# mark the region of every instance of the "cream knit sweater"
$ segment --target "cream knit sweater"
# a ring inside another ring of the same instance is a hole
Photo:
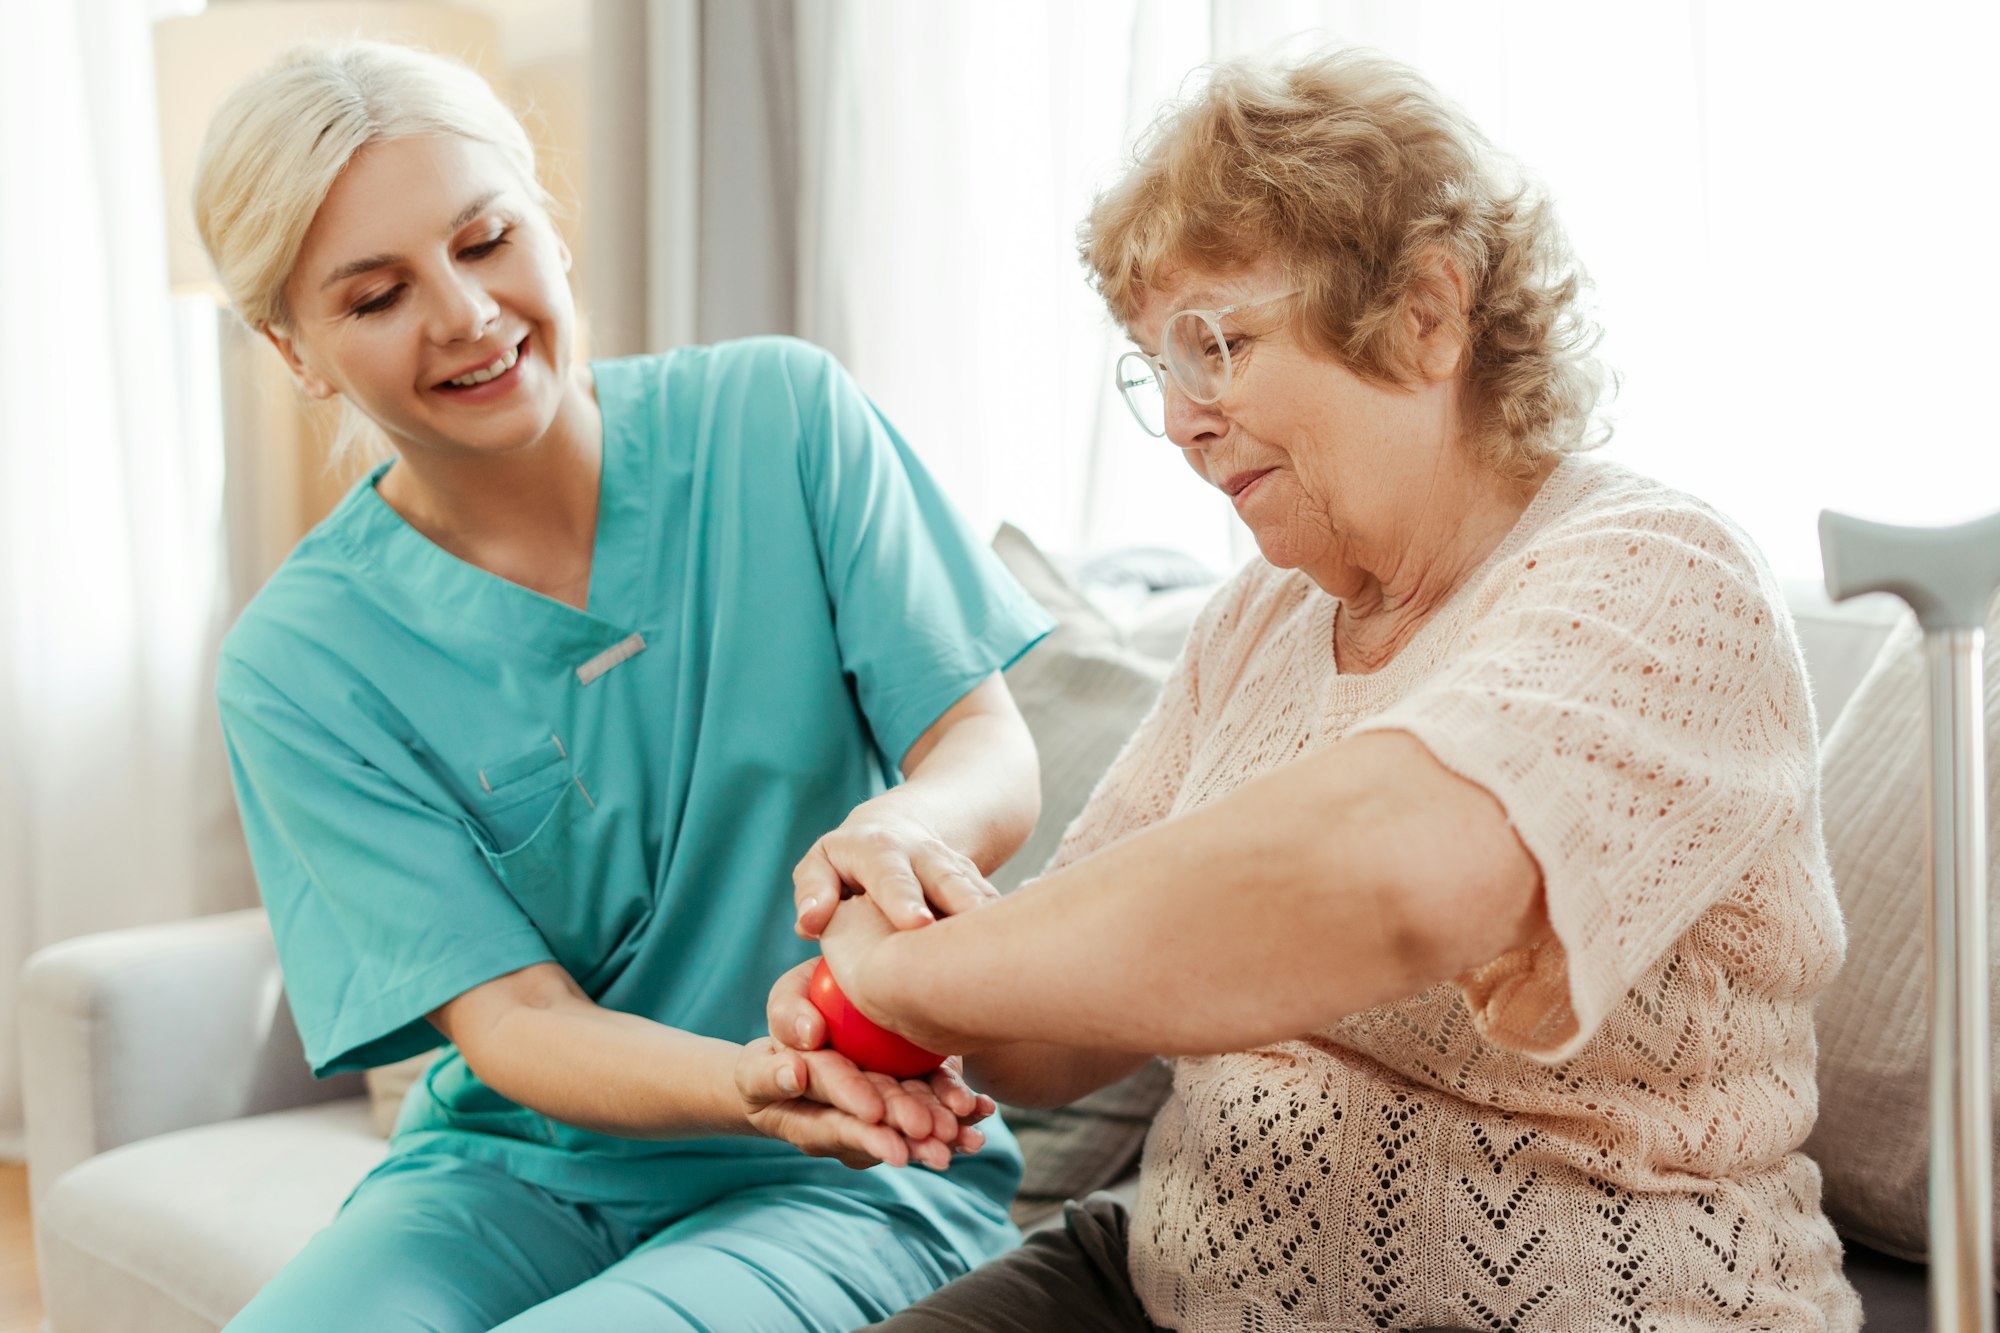
[[[1337,603],[1303,576],[1255,560],[1207,605],[1158,703],[1067,833],[1056,866],[1149,824],[1204,805],[1254,777],[1363,730],[1402,729],[1499,800],[1543,872],[1555,941],[1301,1038],[1242,1053],[1177,1061],[1174,1092],[1151,1129],[1131,1235],[1131,1276],[1154,1322],[1187,1333],[1449,1327],[1550,1330],[1856,1329],[1859,1304],[1840,1272],[1840,1246],[1821,1212],[1818,1168],[1796,1151],[1816,1115],[1811,1001],[1842,959],[1844,937],[1820,834],[1814,722],[1798,649],[1779,592],[1747,538],[1706,506],[1603,460],[1572,456],[1555,470],[1509,537],[1384,670],[1341,676],[1331,652]]]

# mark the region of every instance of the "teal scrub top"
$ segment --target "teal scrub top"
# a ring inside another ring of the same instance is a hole
[[[735,1043],[762,1036],[771,981],[817,950],[793,934],[791,869],[816,839],[897,780],[900,756],[951,705],[1046,634],[1050,621],[956,515],[907,445],[828,354],[794,339],[764,338],[592,365],[603,424],[602,482],[588,608],[580,611],[459,561],[418,533],[378,496],[379,468],[310,533],[243,614],[223,645],[218,692],[242,819],[306,1056],[317,1075],[383,1064],[444,1044],[425,1013],[493,977],[553,959],[600,1005]],[[767,1138],[639,1141],[574,1129],[492,1092],[449,1047],[405,1106],[395,1149],[450,1147],[575,1197],[626,1198],[773,1172],[842,1187],[858,1175]],[[1019,1179],[1019,1152],[997,1124],[984,1151],[956,1159],[949,1175],[1004,1204]]]

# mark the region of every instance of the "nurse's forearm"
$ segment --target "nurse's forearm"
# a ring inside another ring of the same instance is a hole
[[[565,1124],[622,1137],[664,1139],[752,1133],[733,1080],[740,1047],[733,1043],[692,1034],[593,1004],[558,966],[544,963],[485,983],[436,1011],[431,1019],[459,1048],[476,1076],[504,1097]]]
[[[919,739],[904,758],[905,783],[877,799],[907,808],[942,841],[977,864],[982,874],[991,873],[1016,852],[1032,832],[1040,811],[1039,766],[1033,741],[997,672],[966,695]]]
[[[1031,740],[1022,746],[1013,729],[998,719],[972,716],[957,724],[902,785],[876,799],[908,810],[944,843],[973,861],[983,875],[993,872],[1026,842],[1039,814],[1040,800],[1037,763]]]

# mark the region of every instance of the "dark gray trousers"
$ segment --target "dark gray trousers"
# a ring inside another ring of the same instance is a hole
[[[1122,1204],[1107,1194],[1065,1204],[1063,1226],[1032,1233],[1019,1248],[976,1269],[871,1329],[883,1333],[1126,1333],[1165,1333],[1150,1322],[1132,1288],[1127,1269],[1128,1216]]]
[[[1033,1233],[1020,1248],[984,1265],[862,1333],[1171,1333],[1151,1323],[1131,1286],[1127,1265],[1129,1220],[1125,1207],[1109,1194],[1097,1194],[1065,1205],[1063,1226]],[[1414,1333],[1465,1333],[1458,1329],[1414,1330]]]

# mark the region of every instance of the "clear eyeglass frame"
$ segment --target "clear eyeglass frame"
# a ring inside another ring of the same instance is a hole
[[[1162,327],[1160,356],[1151,356],[1134,349],[1121,354],[1114,366],[1114,384],[1143,431],[1157,438],[1165,435],[1165,384],[1169,378],[1191,402],[1210,406],[1227,394],[1234,372],[1228,341],[1220,322],[1225,316],[1300,294],[1301,287],[1244,300],[1215,310],[1186,309],[1173,313]],[[1218,356],[1212,361],[1204,346],[1214,348]]]

